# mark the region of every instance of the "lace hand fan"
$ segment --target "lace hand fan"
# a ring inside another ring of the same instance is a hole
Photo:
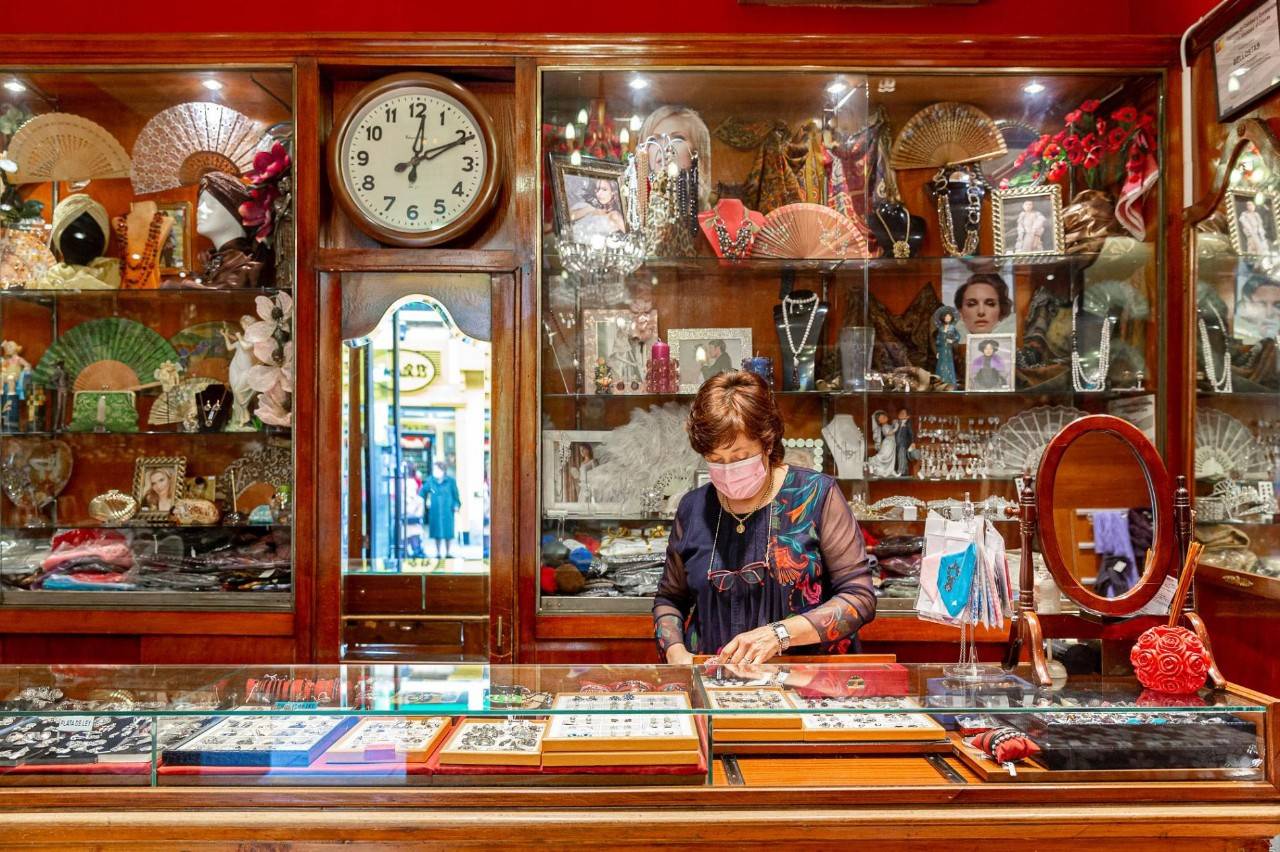
[[[1067,424],[1086,415],[1084,411],[1066,406],[1042,406],[1023,411],[1011,418],[999,427],[991,439],[989,446],[992,471],[1008,475],[1034,474],[1048,442]]]
[[[263,135],[257,124],[243,114],[216,103],[193,102],[176,105],[155,115],[142,130],[134,146],[131,177],[135,194],[152,193],[198,183],[202,176],[215,170],[239,176],[251,168],[255,151]]]
[[[1004,137],[993,120],[976,107],[956,102],[939,102],[924,108],[911,117],[903,127],[891,149],[890,162],[894,169],[936,168],[975,162],[1007,154],[1007,148]]]
[[[73,390],[127,390],[149,381],[164,362],[179,360],[176,351],[165,338],[142,323],[117,317],[86,321],[71,328],[48,347],[32,374],[36,384],[51,386],[56,383],[54,364],[59,361],[69,377],[73,377]]]
[[[42,280],[48,272],[57,262],[40,235],[36,231],[9,229],[0,235],[0,288],[15,286],[26,286]]]
[[[19,167],[9,180],[16,184],[62,181],[71,182],[128,177],[130,169],[130,159],[120,143],[104,128],[91,120],[68,113],[46,113],[31,118],[16,131],[9,146],[9,157]]]
[[[159,395],[155,400],[149,412],[148,423],[154,425],[181,423],[197,416],[197,395],[206,388],[216,383],[214,379],[206,377],[195,377],[185,379],[176,387]]]
[[[815,203],[794,203],[777,208],[767,215],[754,243],[753,256],[798,259],[825,258],[864,258],[869,256],[867,237],[853,220],[831,208]]]
[[[1201,408],[1197,414],[1196,430],[1195,475],[1197,479],[1211,480],[1230,479],[1257,481],[1271,479],[1273,468],[1265,448],[1245,424],[1220,410]]]

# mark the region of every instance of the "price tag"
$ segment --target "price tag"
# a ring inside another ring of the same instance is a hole
[[[77,733],[86,733],[92,731],[94,719],[92,716],[69,716],[67,717],[60,717],[57,728],[59,731]]]

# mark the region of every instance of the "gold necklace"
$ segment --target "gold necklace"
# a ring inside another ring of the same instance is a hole
[[[746,514],[740,516],[731,510],[724,495],[717,491],[717,495],[722,509],[733,517],[737,523],[736,532],[740,534],[745,533],[747,521],[764,506],[773,489],[773,471],[770,472],[755,508]]]

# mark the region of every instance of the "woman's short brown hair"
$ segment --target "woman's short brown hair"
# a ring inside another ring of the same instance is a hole
[[[694,399],[686,426],[692,448],[701,456],[733,442],[740,435],[761,442],[772,465],[781,465],[784,454],[783,440],[784,428],[772,391],[762,377],[749,371],[732,371],[719,374],[703,383]]]

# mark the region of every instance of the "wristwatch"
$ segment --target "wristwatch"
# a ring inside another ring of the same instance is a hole
[[[779,621],[771,623],[768,626],[772,629],[779,641],[780,645],[780,652],[784,652],[791,646],[791,637],[784,623]]]

